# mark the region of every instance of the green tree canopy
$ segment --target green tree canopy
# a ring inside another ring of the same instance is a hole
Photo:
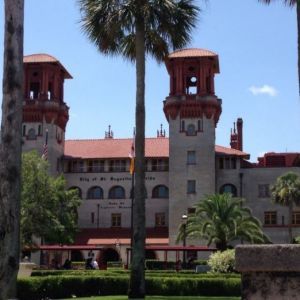
[[[292,172],[289,172],[279,177],[278,177],[274,185],[271,189],[271,195],[274,202],[283,206],[287,206],[289,210],[289,225],[293,224],[292,223],[293,211],[293,205],[300,205],[300,178],[297,174]],[[293,227],[289,226],[289,239],[291,243],[293,239],[292,234],[292,228]]]
[[[241,239],[250,243],[262,243],[269,242],[268,237],[263,233],[260,222],[257,218],[253,217],[250,209],[243,206],[244,200],[237,198],[233,198],[230,194],[227,193],[223,194],[215,194],[208,196],[204,199],[199,201],[195,206],[196,210],[194,214],[188,216],[186,227],[186,232],[183,231],[184,226],[180,226],[177,241],[184,239],[184,234],[191,239],[197,238],[206,240],[208,246],[214,242],[218,250],[226,250],[231,242]]]
[[[55,178],[50,176],[48,172],[49,164],[39,156],[36,151],[33,151],[22,154],[22,181],[21,204],[21,236],[23,246],[34,244],[33,237],[39,237],[49,243],[69,243],[73,242],[75,232],[77,231],[77,209],[80,204],[80,199],[77,190],[66,190],[66,182],[62,175]]]

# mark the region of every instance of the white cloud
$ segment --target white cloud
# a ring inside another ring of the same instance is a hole
[[[249,89],[249,90],[254,96],[261,95],[267,95],[271,97],[276,97],[278,95],[278,91],[273,87],[268,85],[264,85],[260,87],[255,86],[251,86]]]

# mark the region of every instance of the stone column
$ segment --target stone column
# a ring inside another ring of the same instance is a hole
[[[300,245],[285,244],[283,245],[248,245],[238,246],[236,249],[236,267],[237,271],[241,272],[242,278],[242,299],[249,300],[285,300],[300,299]]]

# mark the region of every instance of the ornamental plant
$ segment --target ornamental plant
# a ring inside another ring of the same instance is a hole
[[[235,271],[235,250],[233,249],[229,249],[225,251],[218,251],[210,255],[208,262],[208,264],[211,268],[211,272],[216,273],[231,273]]]

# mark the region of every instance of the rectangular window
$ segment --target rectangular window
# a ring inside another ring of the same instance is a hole
[[[166,220],[165,213],[156,213],[155,216],[155,226],[158,227],[162,226],[166,226]]]
[[[192,194],[196,193],[196,181],[194,180],[188,180],[187,183],[187,194]]]
[[[231,159],[231,169],[236,169],[236,159],[237,158],[233,157]]]
[[[267,225],[276,225],[277,223],[277,212],[275,211],[266,211],[268,212],[264,212],[264,224]]]
[[[95,219],[95,215],[93,211],[91,214],[91,223],[94,224]]]
[[[151,171],[168,171],[169,169],[168,159],[152,159],[151,162]]]
[[[42,136],[42,125],[39,125],[38,128],[38,135],[41,136]]]
[[[227,157],[225,159],[225,169],[230,169],[230,159],[231,158]]]
[[[111,217],[111,226],[114,227],[121,227],[121,214],[112,214]]]
[[[259,184],[258,187],[258,197],[261,198],[266,198],[270,197],[269,184]]]
[[[102,160],[89,160],[88,163],[88,172],[104,172],[104,161]]]
[[[188,216],[193,215],[195,214],[196,210],[196,208],[195,207],[192,207],[188,208]]]
[[[69,163],[69,172],[84,172],[84,161],[82,160],[71,160]]]
[[[26,136],[26,125],[23,125],[23,129],[22,134],[24,136]]]
[[[110,160],[109,167],[109,171],[112,172],[125,172],[126,170],[126,160]]]
[[[190,165],[196,164],[196,151],[187,151],[187,164]]]
[[[300,211],[298,212],[293,212],[292,220],[292,224],[295,225],[300,225]]]
[[[219,167],[220,169],[224,169],[224,162],[223,158],[219,158]]]

